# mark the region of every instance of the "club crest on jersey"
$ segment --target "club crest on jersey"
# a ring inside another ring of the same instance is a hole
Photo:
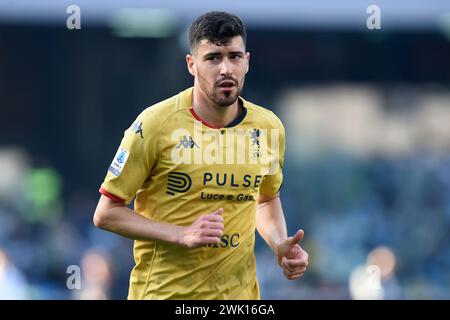
[[[127,160],[129,155],[128,151],[121,147],[120,146],[108,170],[116,176],[119,176]]]
[[[251,134],[251,138],[253,142],[252,146],[253,145],[261,146],[260,145],[260,140],[259,140],[261,133],[260,129],[253,129],[250,134]]]
[[[261,131],[262,130],[254,128],[250,133],[250,136],[252,141],[252,145],[253,151],[252,149],[252,154],[254,158],[258,158],[262,156],[261,149],[260,137],[261,135]]]

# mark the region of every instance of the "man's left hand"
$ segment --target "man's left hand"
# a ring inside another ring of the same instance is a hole
[[[304,231],[300,229],[294,236],[288,238],[279,244],[277,248],[278,262],[283,270],[283,274],[285,275],[287,279],[292,280],[297,279],[303,275],[308,265],[308,253],[300,247],[299,243],[302,239],[304,235]]]

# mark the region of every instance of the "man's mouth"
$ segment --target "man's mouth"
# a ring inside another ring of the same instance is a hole
[[[221,88],[231,88],[235,86],[235,83],[233,81],[228,80],[220,82],[218,86]]]

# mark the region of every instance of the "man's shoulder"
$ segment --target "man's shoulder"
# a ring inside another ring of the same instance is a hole
[[[157,103],[147,107],[141,113],[138,118],[139,118],[144,122],[150,122],[156,124],[162,124],[172,117],[174,115],[179,112],[189,108],[189,89],[188,89]]]
[[[274,127],[283,127],[283,125],[281,119],[271,110],[265,107],[263,107],[252,102],[243,99],[244,101],[244,105],[247,109],[249,111],[252,113],[252,118],[256,117],[258,121],[261,121],[266,123]]]

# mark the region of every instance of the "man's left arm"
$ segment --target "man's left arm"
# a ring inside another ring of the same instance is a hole
[[[290,280],[297,279],[302,276],[305,271],[308,264],[308,253],[302,249],[299,243],[303,239],[304,231],[300,229],[293,237],[287,237],[287,229],[281,202],[278,193],[275,197],[271,197],[259,195],[256,213],[256,227],[261,236],[272,249],[277,257],[278,263],[283,270],[283,274]]]

